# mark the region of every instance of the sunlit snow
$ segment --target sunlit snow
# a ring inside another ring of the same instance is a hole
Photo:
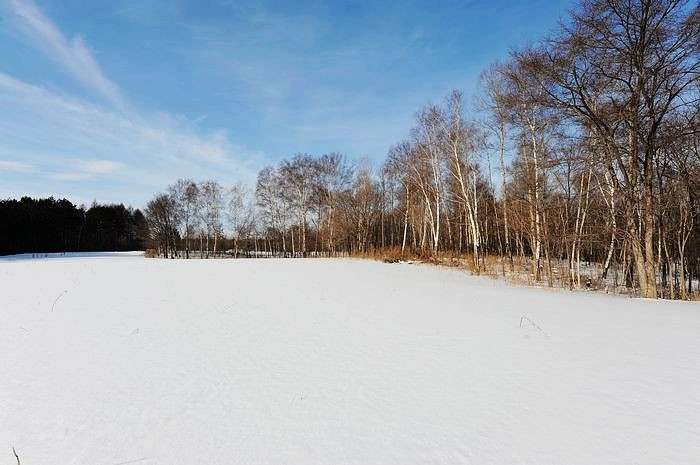
[[[14,463],[13,446],[24,464],[401,464],[688,464],[700,461],[700,304],[638,299],[515,287],[446,268],[356,260],[307,259],[213,260],[159,260],[119,254],[106,256],[0,259],[0,463]]]

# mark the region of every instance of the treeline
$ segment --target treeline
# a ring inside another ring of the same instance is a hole
[[[234,253],[244,250],[289,255],[360,253],[391,247],[414,253],[468,253],[474,270],[484,269],[488,256],[501,256],[504,271],[526,262],[533,280],[552,284],[555,279],[571,287],[580,287],[585,268],[597,263],[595,278],[604,282],[612,271],[622,284],[646,297],[688,298],[700,273],[700,111],[700,9],[696,3],[672,0],[594,0],[581,3],[559,29],[535,45],[513,51],[507,61],[495,63],[482,73],[476,105],[467,105],[461,93],[454,90],[442,104],[430,104],[420,110],[408,138],[394,145],[380,168],[357,167],[338,154],[315,156],[302,153],[260,171],[254,190],[239,185],[228,191],[214,181],[198,183],[183,179],[155,198],[146,210],[155,242],[161,254],[174,255],[197,248],[202,256],[220,251],[226,222]]]
[[[19,200],[0,200],[0,255],[24,253],[143,250],[149,240],[148,224],[141,211],[128,208],[123,205],[102,205],[94,204],[88,209],[77,207],[69,201],[64,199],[58,200],[53,198],[39,199],[24,197]]]

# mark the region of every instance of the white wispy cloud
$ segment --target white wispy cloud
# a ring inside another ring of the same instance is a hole
[[[116,84],[106,77],[82,38],[78,36],[71,39],[66,38],[55,24],[41,12],[33,0],[4,0],[12,12],[11,23],[15,28],[25,39],[66,70],[85,86],[100,95],[117,108],[124,109],[127,105]]]
[[[97,176],[110,174],[127,167],[123,163],[111,160],[102,160],[96,159],[94,160],[73,160],[71,171],[63,171],[47,174],[52,179],[62,181],[79,181],[93,179]]]
[[[16,196],[28,191],[47,190],[47,182],[53,183],[55,195],[68,195],[72,198],[88,197],[99,191],[102,196],[99,200],[132,202],[136,205],[144,203],[154,192],[181,177],[200,179],[213,178],[230,185],[239,180],[252,182],[258,169],[267,161],[264,155],[233,142],[225,130],[204,131],[187,118],[173,116],[163,113],[148,114],[124,113],[95,105],[30,84],[0,73],[0,157],[8,160],[20,153],[23,161],[19,164],[5,164],[5,168],[26,168],[24,172],[2,179],[5,189],[17,191]]]
[[[51,179],[59,181],[79,181],[93,178],[89,173],[75,172],[58,172],[56,173],[49,173],[48,176]]]
[[[453,85],[436,86],[435,80],[405,84],[409,79],[394,79],[393,84],[387,84],[387,76],[395,76],[405,63],[424,60],[430,53],[421,43],[421,34],[407,34],[390,21],[378,21],[368,14],[372,26],[347,36],[341,41],[327,40],[335,36],[335,23],[321,20],[316,15],[292,12],[255,2],[230,2],[239,27],[231,28],[228,23],[184,23],[190,42],[177,50],[203,78],[215,83],[214,88],[233,88],[238,91],[234,103],[280,137],[303,142],[302,150],[341,150],[353,156],[369,155],[379,158],[384,156],[390,144],[406,136],[413,121],[413,113],[435,94],[435,87],[442,87],[447,94]]]
[[[25,173],[30,172],[34,170],[34,166],[26,163],[12,160],[0,160],[0,171],[14,172],[21,173]]]
[[[78,170],[85,173],[96,174],[105,174],[114,172],[123,167],[124,167],[124,164],[111,160],[77,160],[76,162]]]

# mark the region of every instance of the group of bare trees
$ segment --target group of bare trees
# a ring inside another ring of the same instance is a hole
[[[306,256],[311,250],[316,255],[322,254],[333,255],[339,251],[348,252],[365,252],[370,246],[370,233],[380,209],[381,197],[379,184],[373,177],[369,169],[356,170],[341,154],[331,153],[317,157],[307,154],[297,154],[290,160],[284,160],[276,167],[268,166],[259,173],[255,192],[258,206],[261,213],[261,225],[265,232],[267,250],[277,253]],[[313,230],[313,245],[306,240]]]
[[[485,269],[489,257],[498,256],[504,273],[526,265],[533,280],[582,287],[582,277],[616,281],[646,297],[688,298],[700,273],[700,110],[700,8],[684,0],[593,0],[582,3],[559,29],[535,45],[512,52],[508,61],[495,63],[481,74],[479,94],[468,102],[455,90],[440,104],[429,104],[417,113],[415,126],[407,139],[390,148],[386,161],[374,171],[367,163],[353,164],[337,153],[314,156],[302,153],[260,171],[254,191],[240,184],[227,191],[213,181],[198,183],[181,180],[150,202],[146,211],[154,238],[163,254],[190,253],[192,240],[198,240],[201,257],[216,249],[226,230],[235,254],[241,248],[273,255],[330,255],[400,248],[403,253],[454,253],[468,256],[474,270]]]
[[[220,250],[219,245],[224,236],[224,223],[228,222],[233,232],[234,252],[237,252],[237,239],[243,236],[247,237],[254,226],[254,210],[250,194],[243,185],[238,184],[227,190],[217,182],[210,180],[197,183],[188,179],[179,179],[176,183],[168,187],[167,192],[158,194],[148,203],[145,212],[150,228],[151,237],[158,254],[168,257],[182,256],[189,258],[192,251],[199,250],[200,258],[208,257],[212,254],[216,255]]]
[[[581,260],[602,263],[601,279],[605,279],[614,264],[629,287],[638,287],[643,297],[687,297],[698,271],[698,227],[700,175],[699,131],[700,66],[699,62],[700,10],[697,4],[679,0],[594,0],[582,2],[560,29],[535,45],[512,52],[509,61],[494,64],[481,75],[481,88],[470,123],[464,117],[461,94],[453,92],[442,105],[429,105],[420,112],[410,139],[391,148],[386,168],[401,187],[404,216],[402,248],[411,237],[412,247],[471,251],[477,270],[482,257],[495,250],[512,264],[514,254],[529,261],[533,278],[553,282],[563,260],[567,265],[567,284],[581,287]],[[494,187],[491,156],[497,157],[501,189]],[[509,167],[505,162],[505,153],[513,155]]]
[[[332,153],[317,157],[307,154],[298,154],[288,160],[282,160],[278,166],[269,166],[260,171],[254,191],[239,183],[228,189],[213,181],[196,182],[182,178],[149,201],[145,212],[149,223],[153,244],[158,254],[165,256],[190,258],[190,251],[198,249],[200,258],[221,253],[221,244],[230,245],[229,252],[234,255],[253,250],[259,255],[306,256],[310,253],[332,255],[338,252],[363,252],[378,246],[370,237],[378,217],[383,214],[381,185],[374,177],[369,167],[358,170],[340,154]]]

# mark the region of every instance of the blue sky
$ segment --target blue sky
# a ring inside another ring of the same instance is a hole
[[[508,49],[537,39],[554,26],[572,5],[570,0],[402,2],[233,1],[129,0],[0,0],[0,197],[47,196],[65,197],[77,203],[121,202],[141,208],[153,194],[178,178],[216,179],[226,186],[239,180],[253,184],[258,169],[297,152],[322,153],[336,150],[356,159],[367,157],[379,165],[390,145],[408,136],[415,112],[428,101],[439,101],[454,87],[473,94],[478,75],[490,62],[507,57]]]

